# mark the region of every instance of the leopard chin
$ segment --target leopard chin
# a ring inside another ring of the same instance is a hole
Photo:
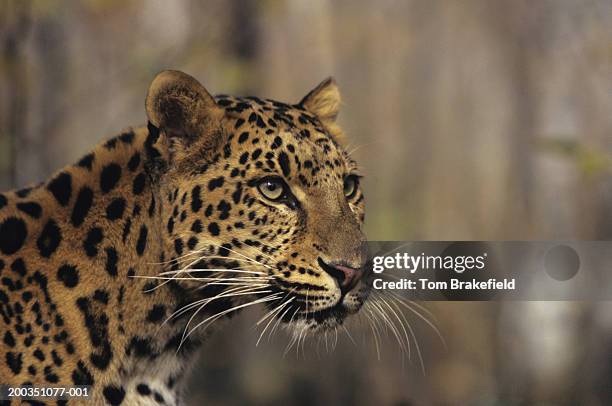
[[[307,331],[311,333],[323,333],[327,331],[331,331],[344,324],[345,321],[353,315],[359,312],[361,308],[368,298],[370,291],[365,286],[361,286],[343,296],[335,305],[320,310],[310,311],[305,308],[294,311],[288,311],[283,315],[280,316],[282,321],[287,325],[288,329],[297,332]]]
[[[350,314],[345,307],[341,305],[338,305],[332,308],[320,311],[309,313],[305,313],[297,317],[290,321],[286,322],[287,331],[294,336],[296,335],[321,335],[327,332],[331,332],[342,326]]]

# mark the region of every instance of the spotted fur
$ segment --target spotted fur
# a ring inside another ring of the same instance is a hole
[[[180,404],[183,379],[207,328],[184,337],[192,311],[169,317],[195,300],[210,299],[191,323],[196,323],[238,305],[265,297],[257,290],[239,297],[222,296],[234,287],[207,283],[198,270],[215,268],[219,272],[204,274],[229,281],[243,276],[239,270],[252,272],[252,281],[261,280],[276,298],[265,303],[272,310],[281,298],[293,299],[284,312],[275,313],[283,323],[298,322],[315,330],[339,324],[349,314],[357,311],[368,294],[362,280],[346,286],[334,265],[356,268],[363,266],[363,196],[359,188],[348,198],[342,190],[347,177],[356,175],[358,169],[341,144],[342,134],[334,122],[339,104],[339,94],[332,80],[325,81],[296,105],[250,97],[210,96],[196,80],[180,72],[164,71],[153,81],[147,99],[148,126],[126,131],[100,144],[75,164],[67,166],[40,185],[0,194],[0,382],[15,385],[93,385],[93,404]],[[272,201],[262,194],[258,183],[270,175],[285,181],[290,190],[292,200]],[[164,272],[184,277],[167,280],[155,279]]]

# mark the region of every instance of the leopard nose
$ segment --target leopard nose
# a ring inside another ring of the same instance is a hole
[[[361,278],[363,274],[363,270],[336,263],[327,263],[320,258],[317,259],[322,269],[335,279],[336,279],[343,294],[351,290]]]

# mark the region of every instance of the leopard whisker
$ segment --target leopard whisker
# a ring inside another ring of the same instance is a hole
[[[243,273],[257,275],[266,275],[266,273],[255,271],[249,271],[241,269],[229,268],[219,268],[215,269],[211,268],[192,268],[184,270],[166,271],[159,273],[159,275],[163,275],[176,274],[183,272],[216,272],[220,273],[224,272],[239,273]]]
[[[397,312],[391,307],[387,301],[385,301],[383,297],[378,298],[391,312],[394,316],[398,322],[404,334],[404,336],[407,348],[408,353],[408,357],[410,360],[410,341],[408,337],[408,334],[404,325]]]
[[[424,361],[416,335],[411,325],[406,320],[402,312],[399,312],[402,316],[406,322],[404,324],[408,331],[411,337],[414,342],[421,369],[423,374],[425,374],[425,370]],[[392,303],[397,310],[399,311],[397,304],[406,304],[394,298],[395,299]],[[375,302],[370,301],[367,303],[375,304]]]
[[[253,250],[256,254],[266,258],[273,262],[276,260],[271,256],[265,253],[260,249],[254,246],[248,246],[248,249]]]
[[[409,329],[412,327],[404,314],[404,312],[400,309],[395,300],[391,300],[391,304],[397,311],[397,312],[401,317],[403,321],[402,325],[406,327]],[[408,360],[411,360],[411,344],[409,340],[407,340],[408,356]]]
[[[296,330],[294,333],[296,337],[296,342],[295,346],[296,350],[296,356],[299,360],[299,351],[301,334],[303,330],[302,328],[298,329],[296,326]]]
[[[260,287],[268,287],[271,285],[265,283],[251,284],[245,285],[244,283],[234,282],[236,283],[228,282],[210,282],[205,285],[197,288],[199,290],[204,289],[209,286],[239,286]]]
[[[385,328],[387,326],[382,325],[378,319],[377,314],[374,313],[371,309],[371,301],[366,302],[366,304],[368,306],[364,306],[364,310],[366,311],[366,317],[368,314],[371,318],[371,320],[376,328],[379,337],[382,341],[382,334],[381,330]]]
[[[283,353],[283,357],[285,357],[289,351],[290,351],[294,344],[297,339],[297,334],[293,334],[291,339],[284,351]]]
[[[343,323],[341,326],[341,327],[344,331],[349,339],[353,344],[353,345],[357,347],[357,344],[353,338],[349,331]]]
[[[377,330],[373,321],[371,317],[368,313],[364,313],[368,321],[372,334],[375,344],[375,346],[377,354],[377,358],[380,362],[381,359],[380,352],[379,340],[378,339]],[[365,307],[364,310],[366,310]]]
[[[191,262],[181,269],[174,273],[175,276],[170,279],[176,279],[176,275],[178,275],[182,273],[187,272],[190,267],[195,264],[202,260],[199,256],[198,258]],[[248,260],[252,263],[256,263],[265,267],[270,267],[266,265],[261,263],[260,263],[241,254],[236,252],[238,254],[242,256]],[[163,286],[171,280],[166,280],[162,283],[149,290],[152,291]],[[185,255],[189,255],[203,251],[203,249],[197,250]],[[189,279],[197,279],[190,275],[189,275]],[[230,250],[234,252],[236,251]]]
[[[290,311],[291,307],[292,306],[288,306],[283,312],[277,319],[270,332],[268,336],[268,341],[269,343],[272,338],[272,336],[275,332],[283,319],[288,312]]]
[[[417,352],[417,356],[418,356],[421,368],[423,374],[425,374],[425,367],[424,362],[420,348],[418,341],[418,340],[414,331],[410,324],[409,323],[405,325],[408,329],[410,333],[415,344],[415,348]]]
[[[377,303],[375,301],[371,301],[372,305],[378,312],[382,318],[384,322],[388,325],[393,335],[394,335],[403,354],[407,352],[398,330],[396,326],[388,316],[384,309]]]
[[[187,277],[165,276],[155,276],[135,275],[134,278],[148,279],[163,280],[167,281],[170,280],[177,280],[200,281],[209,281],[216,282],[214,281],[223,282],[244,281],[244,282],[261,280],[265,278],[251,278],[253,279],[236,278],[221,278],[199,277]],[[272,279],[270,278],[266,278],[265,279]]]
[[[303,329],[304,331],[304,333],[302,339],[302,353],[305,360],[306,358],[306,348],[305,350],[306,341],[308,337],[310,331],[307,324],[305,324]]]
[[[170,282],[173,278],[168,279],[170,280],[166,280],[163,282],[148,290],[148,292],[151,292],[161,287]],[[184,272],[184,269],[191,266],[199,261],[199,259],[195,259],[197,260],[193,261],[187,265],[188,266],[184,268],[179,271],[176,275],[178,275],[183,272]],[[194,278],[190,276],[190,280]]]
[[[270,269],[272,269],[272,267],[268,265],[247,256],[239,252],[223,246],[210,242],[208,242],[209,245],[213,245],[219,248],[221,248],[246,258],[246,259]]]
[[[300,344],[302,336],[306,328],[306,325],[304,325],[300,330],[298,335],[296,347],[296,358],[299,359]]]
[[[228,259],[239,261],[248,262],[264,266],[268,266],[245,255],[233,250],[212,243],[209,245],[214,245],[240,255],[242,258],[231,257],[218,255],[200,255],[196,261],[212,259],[219,259],[230,260]],[[179,263],[183,259],[197,255],[207,250],[209,248],[200,248],[202,249],[192,250],[185,254],[167,261],[159,262],[153,262],[149,264],[164,265],[175,263]]]
[[[273,310],[269,312],[261,318],[255,323],[255,326],[257,326],[265,321],[267,318],[272,316],[273,314],[274,308]],[[286,293],[282,300],[284,301],[287,297],[289,294],[295,290],[295,288],[292,289]],[[293,297],[287,304],[288,303],[294,299]]]
[[[212,301],[204,301],[198,308],[191,316],[189,319],[186,324],[184,333],[187,331],[188,328],[192,321],[207,304],[211,302]],[[223,298],[234,297],[242,295],[250,295],[254,293],[252,292],[247,292],[243,291],[240,293],[235,293],[228,295],[221,295],[216,298]],[[269,291],[261,291],[257,293],[271,293],[271,291],[267,290]],[[186,337],[185,336],[183,333],[183,337]]]
[[[335,352],[336,346],[337,348],[338,338],[338,331],[337,326],[334,326],[334,332],[335,336],[334,341],[333,348],[332,352]]]
[[[164,324],[173,318],[178,317],[184,313],[195,307],[199,306],[203,303],[207,304],[217,299],[222,298],[226,298],[244,295],[250,295],[260,293],[266,293],[269,291],[259,290],[264,288],[260,287],[254,288],[250,286],[239,286],[237,287],[231,288],[216,295],[208,298],[204,298],[191,303],[184,306],[177,310],[168,317],[162,324]]]
[[[436,334],[445,348],[448,348],[446,341],[438,327],[430,320],[422,314],[417,310],[416,310],[411,306],[414,306],[421,310],[426,312],[431,317],[435,320],[435,316],[429,310],[424,307],[413,301],[407,302],[409,301],[404,300],[396,294],[392,294],[392,296],[396,302],[402,305],[426,323]]]
[[[204,249],[199,249],[201,250],[194,250],[187,253],[183,255],[164,261],[154,262],[145,262],[149,265],[167,265],[179,262],[179,260],[180,260],[187,257],[192,256],[200,252],[204,251]]]
[[[206,281],[243,281],[247,282],[252,281],[263,281],[275,279],[268,276],[247,276],[225,277],[204,276],[202,277],[186,277],[166,276],[162,275],[156,276],[146,276],[138,276],[138,278],[147,279],[153,279],[166,280],[170,279],[179,280]]]
[[[357,151],[362,148],[369,145],[375,144],[375,142],[368,142],[370,143],[366,143],[358,145],[353,147],[349,146],[346,151],[346,152],[349,157]],[[348,148],[351,148],[349,152]]]
[[[263,293],[268,293],[272,291],[266,290],[265,291],[265,287],[256,287],[256,288],[240,286],[240,287],[231,288],[212,297],[199,300],[184,306],[180,309],[175,312],[171,317],[173,317],[176,313],[176,317],[177,317],[195,307],[199,307],[190,318],[186,326],[187,327],[195,315],[205,307],[209,303],[215,300],[222,298],[229,298],[241,296],[258,294]]]
[[[148,264],[157,265],[166,265],[170,264],[179,263],[183,259],[197,255],[207,250],[209,248],[200,248],[202,249],[191,250],[185,254],[181,255],[165,261],[155,262],[148,262]],[[212,259],[217,258],[224,259],[228,259],[228,257],[218,256],[211,256],[205,255],[198,258],[203,259]],[[231,259],[236,259],[235,257]]]
[[[185,330],[177,351],[181,348],[182,344],[188,339],[191,334],[201,326],[209,322],[213,322],[224,315],[233,311],[246,307],[252,306],[257,304],[280,299],[277,292],[268,296],[253,301],[238,305],[226,310],[224,310],[213,315],[200,322],[187,333],[187,327]]]
[[[256,348],[270,325],[274,320],[274,315],[280,313],[284,307],[285,308],[288,304],[296,298],[293,297],[286,301],[283,302],[279,305],[265,317],[269,317],[269,321],[268,322],[265,326],[258,339],[256,343]],[[265,320],[265,318],[261,320],[256,324],[258,325]]]
[[[394,292],[390,291],[384,291],[384,293],[389,295],[397,299],[397,300],[405,302],[412,306],[413,306],[424,312],[431,320],[433,322],[437,323],[438,321],[434,313],[426,307],[413,300],[409,300]]]
[[[324,335],[324,339],[325,343],[326,353],[329,354],[328,337],[327,338],[328,331],[326,330]]]
[[[293,344],[297,338],[295,332],[294,333],[291,340],[288,344],[283,353],[283,357],[285,357],[288,352],[290,351]],[[292,315],[288,323],[289,324],[291,324],[294,318],[299,310],[299,306],[298,306]]]

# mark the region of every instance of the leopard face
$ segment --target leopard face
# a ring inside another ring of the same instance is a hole
[[[339,102],[338,90],[331,80],[325,81],[294,106],[269,100],[223,96],[212,97],[192,78],[177,72],[166,72],[152,84],[147,101],[150,125],[164,135],[173,165],[164,178],[162,195],[168,199],[165,229],[167,244],[173,256],[175,274],[186,276],[179,281],[195,300],[222,291],[213,281],[224,279],[237,295],[264,302],[275,317],[292,325],[317,330],[334,327],[349,315],[358,311],[369,294],[362,272],[365,262],[365,237],[362,231],[364,216],[364,196],[359,184],[359,169],[341,144],[343,135],[335,123]]]

